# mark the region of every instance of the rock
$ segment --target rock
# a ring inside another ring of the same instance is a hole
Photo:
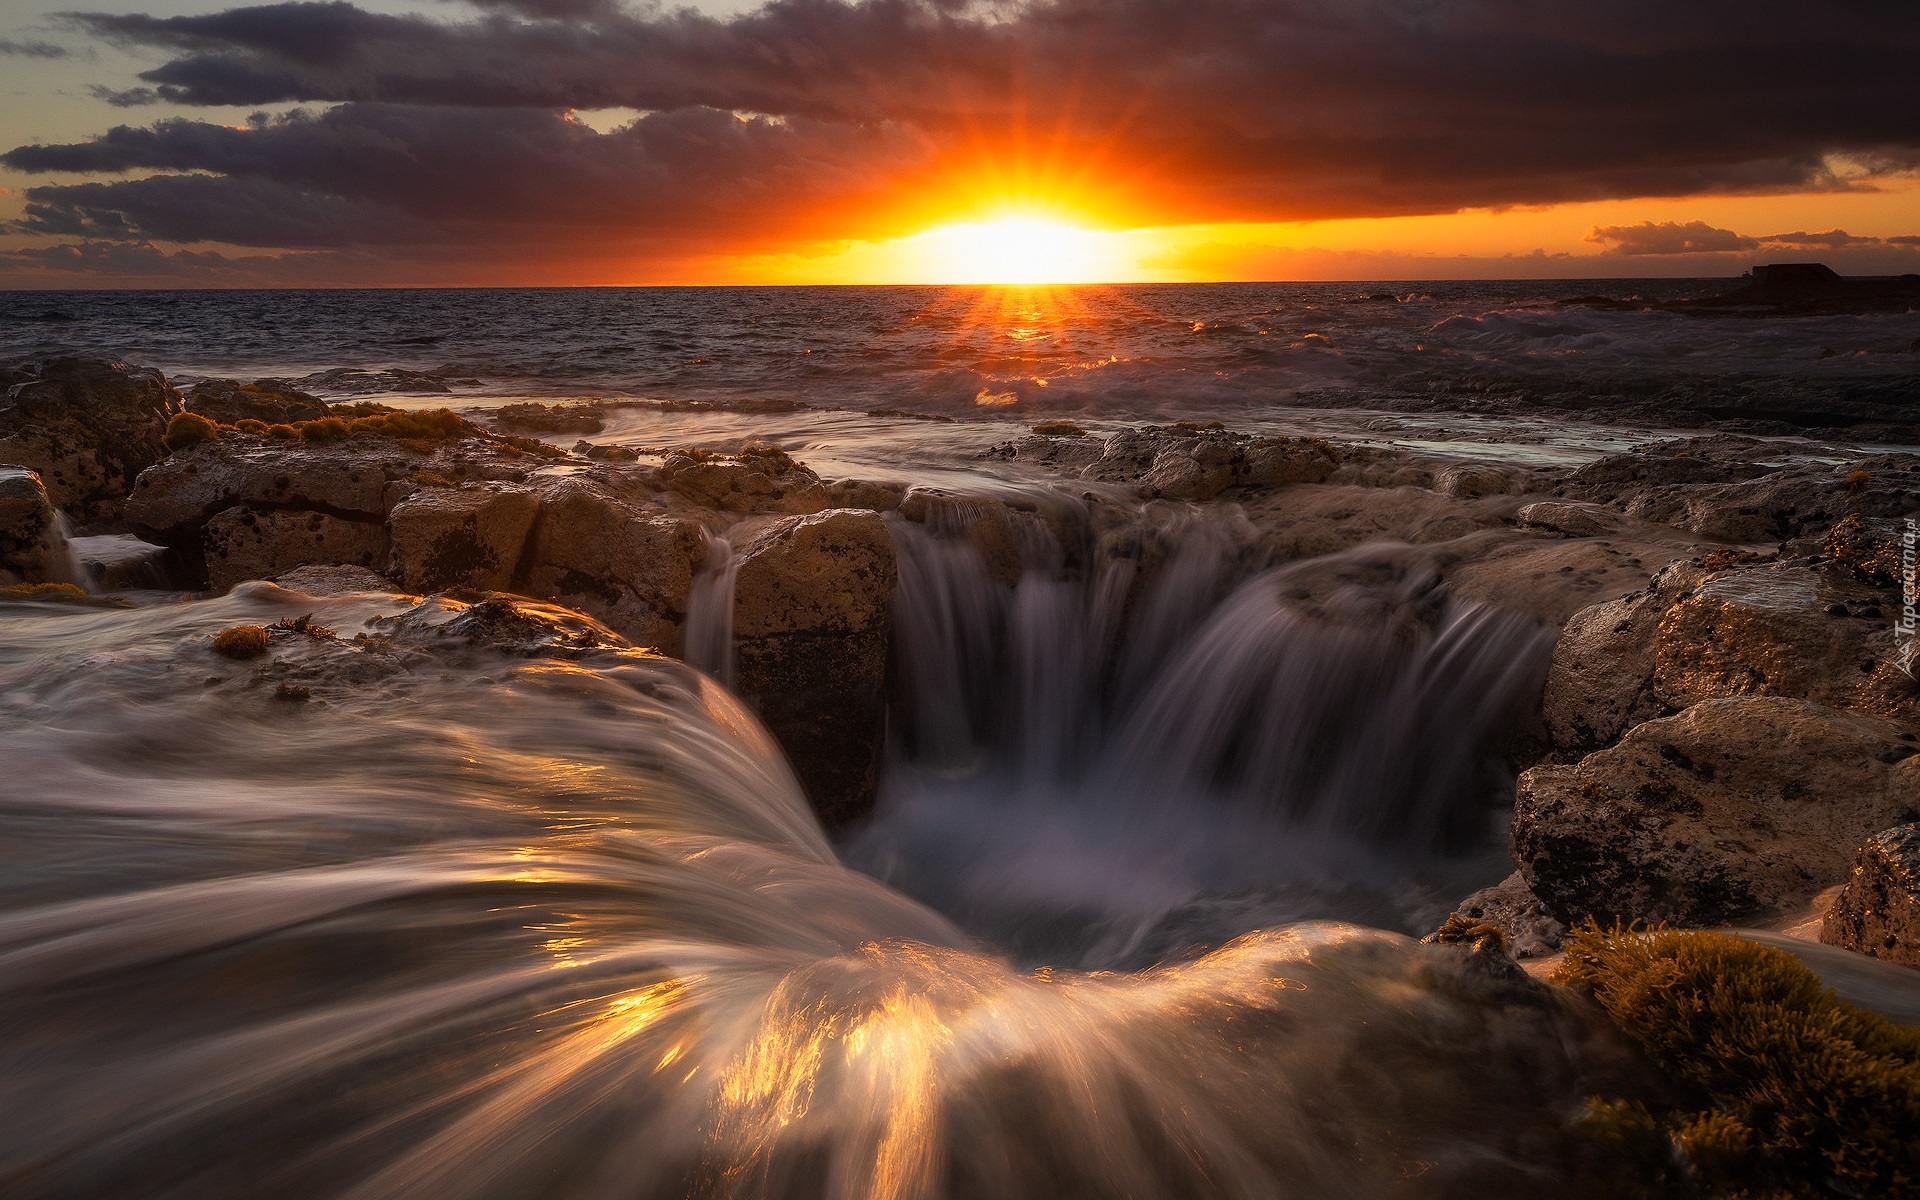
[[[1340,454],[1331,444],[1316,438],[1275,437],[1256,439],[1245,448],[1244,454],[1235,464],[1235,482],[1243,486],[1274,487],[1302,483],[1318,483],[1327,480],[1339,466]]]
[[[219,593],[242,581],[271,578],[294,567],[349,565],[368,569],[386,565],[391,545],[383,523],[349,520],[317,512],[261,510],[235,506],[216,515],[205,525],[204,541],[209,587]]]
[[[1897,653],[1892,620],[1878,608],[1882,593],[1843,576],[1792,563],[1735,568],[1714,575],[1677,600],[1661,619],[1654,647],[1653,694],[1674,710],[1710,698],[1757,694],[1788,696],[1903,721],[1920,721],[1920,699],[1913,682],[1895,664]]]
[[[424,487],[392,509],[388,523],[392,553],[390,573],[405,589],[429,591],[463,588],[488,592],[510,589],[540,505],[539,499],[527,490],[488,483],[456,489]]]
[[[882,513],[897,510],[905,497],[907,485],[899,482],[845,479],[834,481],[826,485],[826,497],[829,508],[866,509]]]
[[[3,373],[10,383],[0,401],[0,461],[37,471],[53,504],[81,524],[117,522],[138,474],[167,455],[161,440],[170,419],[182,410],[179,396],[158,371],[99,359],[53,358]]]
[[[349,520],[384,521],[390,507],[389,484],[421,471],[421,458],[383,438],[358,438],[317,447],[265,438],[237,437],[190,446],[140,474],[125,514],[135,526],[169,544],[196,536],[212,516],[235,506],[320,512]]]
[[[892,541],[882,517],[863,510],[830,510],[819,514],[778,521],[742,547],[735,599],[736,689],[785,749],[816,812],[829,829],[845,826],[871,812],[884,741],[887,663],[896,568]]]
[[[1822,554],[1839,569],[1863,582],[1884,587],[1899,586],[1909,569],[1903,561],[1903,527],[1892,520],[1869,520],[1856,512],[1844,517],[1829,529],[1823,541]]]
[[[800,513],[821,511],[827,507],[827,495],[816,474],[773,447],[750,447],[733,460],[706,453],[679,452],[668,457],[656,475],[662,486],[702,506],[732,513],[773,512]]]
[[[706,534],[696,522],[673,517],[650,516],[582,481],[560,478],[545,487],[540,517],[527,555],[528,570],[519,590],[588,612],[635,642],[678,655],[691,587],[705,556]]]
[[[1133,484],[1144,496],[1189,501],[1208,500],[1230,487],[1273,487],[1326,480],[1340,464],[1339,452],[1320,439],[1284,437],[1256,439],[1218,427],[1178,424],[1122,431],[1106,441],[1095,458],[1085,437],[1023,439],[1010,448],[1013,456],[1076,472],[1090,480]]]
[[[208,379],[195,384],[186,391],[183,401],[187,410],[224,425],[235,425],[244,420],[257,420],[270,424],[287,424],[320,419],[329,415],[329,408],[323,401],[282,381],[265,379],[246,384],[231,379]]]
[[[1515,959],[1546,956],[1558,950],[1566,925],[1554,918],[1538,897],[1534,895],[1518,871],[1499,884],[1479,890],[1462,900],[1451,915],[1469,923],[1495,927],[1503,933],[1507,951]]]
[[[1920,824],[1906,824],[1881,832],[1861,846],[1842,892],[1823,920],[1820,941],[1888,961],[1920,967]]]
[[[1458,498],[1473,498],[1505,494],[1510,490],[1511,482],[1507,473],[1499,469],[1481,464],[1468,463],[1445,467],[1434,477],[1433,489],[1446,495]]]
[[[8,582],[44,583],[51,582],[79,583],[60,521],[60,517],[37,473],[18,467],[0,467],[0,571],[10,572],[14,578]]]
[[[1909,454],[1871,455],[1838,464],[1805,461],[1811,455],[1831,455],[1832,447],[1816,447],[1722,435],[1662,442],[1598,460],[1571,474],[1560,491],[1567,497],[1601,503],[1642,520],[1665,524],[1731,543],[1772,543],[1820,532],[1847,514],[1896,519],[1920,506],[1920,456]]]
[[[1603,535],[1617,530],[1619,523],[1616,517],[1597,506],[1554,501],[1538,501],[1524,506],[1515,514],[1519,523],[1525,527],[1577,537],[1589,537]]]
[[[1554,746],[1584,751],[1613,744],[1630,726],[1670,711],[1653,691],[1655,643],[1661,621],[1672,602],[1706,577],[1703,569],[1683,561],[1663,569],[1645,591],[1579,610],[1568,620],[1555,647],[1543,697],[1543,718]]]
[[[307,565],[276,575],[272,581],[284,589],[316,596],[329,596],[371,592],[392,592],[392,583],[382,576],[366,568],[346,565]]]
[[[1617,746],[1591,754],[1576,765],[1535,767],[1521,776],[1510,839],[1513,856],[1529,886],[1560,920],[1638,918],[1698,926],[1740,920],[1803,901],[1845,877],[1852,848],[1879,829],[1920,817],[1920,756],[1906,755],[1898,726],[1788,698],[1749,697],[1706,701],[1676,715],[1634,726]]]

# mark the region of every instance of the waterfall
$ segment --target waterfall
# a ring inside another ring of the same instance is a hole
[[[1466,953],[1348,925],[1273,927],[1181,964],[1129,975],[1026,969],[918,903],[837,862],[772,741],[732,696],[683,664],[637,651],[581,649],[549,661],[442,635],[458,603],[366,594],[318,598],[249,583],[222,598],[101,610],[22,604],[0,612],[0,842],[9,848],[0,897],[0,1193],[22,1200],[92,1197],[654,1200],[685,1196],[958,1200],[1179,1196],[1418,1200],[1570,1190],[1584,1159],[1568,1127],[1633,1066],[1592,1017]],[[1004,656],[980,687],[1031,691],[1017,721],[969,709],[982,758],[1020,744],[1008,772],[1047,771],[1122,751],[1129,713],[1091,704],[1032,744],[1006,741],[1068,690],[1040,677],[1093,678],[1128,626],[1094,628],[1063,596],[1119,611],[1120,577],[1061,543],[1042,587],[993,582]],[[278,630],[265,657],[239,664],[210,653],[217,630],[307,616],[335,634]],[[1205,622],[1132,706],[1175,703],[1222,635]],[[1410,660],[1442,673],[1480,636],[1445,614]],[[1231,786],[1196,804],[1240,804]]]
[[[1199,922],[1201,943],[1277,921],[1333,916],[1418,931],[1465,892],[1507,872],[1492,817],[1511,793],[1498,742],[1527,720],[1542,683],[1553,634],[1526,617],[1450,598],[1424,548],[1376,544],[1333,556],[1272,567],[1237,511],[1163,506],[1124,516],[1071,498],[1025,499],[1018,508],[981,501],[934,504],[921,522],[892,518],[901,576],[895,610],[894,743],[876,820],[845,847],[846,857],[991,939],[1037,959],[1123,967],[1181,947],[1172,926]]]
[[[72,525],[64,512],[55,509],[53,519],[43,536],[48,564],[48,579],[52,582],[68,583],[93,590],[90,575],[76,548]]]
[[[684,660],[706,672],[731,690],[735,683],[733,635],[736,584],[742,558],[733,552],[730,542],[722,537],[709,535],[706,559],[690,590],[684,638]]]

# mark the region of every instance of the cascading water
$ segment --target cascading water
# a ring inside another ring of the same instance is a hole
[[[1509,781],[1493,751],[1538,694],[1553,636],[1530,619],[1449,599],[1419,547],[1380,545],[1265,570],[1257,540],[1239,516],[1172,507],[1131,523],[1102,507],[1042,495],[1009,508],[962,501],[935,505],[922,523],[894,519],[901,575],[896,609],[897,741],[877,820],[846,846],[848,859],[953,916],[969,929],[1032,959],[1091,967],[1143,966],[1190,943],[1213,944],[1257,926],[1317,917],[1353,919],[1412,931],[1435,922],[1459,896],[1507,872],[1490,832],[1490,814]]]
[[[1576,1194],[1579,1145],[1566,1135],[1590,1092],[1619,1086],[1628,1065],[1580,1012],[1468,953],[1349,926],[1310,924],[1252,935],[1201,959],[1130,976],[1021,969],[922,906],[837,862],[773,744],[730,696],[680,663],[563,637],[544,658],[473,632],[531,618],[386,595],[315,597],[254,583],[216,600],[95,611],[28,602],[0,604],[0,1029],[0,1194],[18,1198],[93,1197],[806,1197],[1471,1197],[1554,1188]],[[280,631],[267,658],[237,664],[208,649],[219,628],[304,615],[338,633]],[[1073,746],[1105,749],[1140,701],[1119,709]],[[1440,668],[1444,633],[1414,657]],[[1176,661],[1204,660],[1206,634]],[[1146,690],[1176,686],[1176,666]]]
[[[742,560],[726,538],[710,535],[702,571],[695,579],[690,590],[684,636],[684,659],[730,688],[734,686],[735,657],[733,648],[734,606],[737,579]]]

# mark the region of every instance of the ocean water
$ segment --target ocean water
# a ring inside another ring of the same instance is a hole
[[[955,415],[1006,407],[1123,416],[1320,403],[1348,404],[1505,387],[1629,394],[1743,376],[1791,380],[1809,388],[1913,375],[1920,314],[1713,318],[1560,303],[1580,295],[1665,301],[1726,291],[1730,280],[1574,281],[1540,282],[1152,285],[1052,287],[799,287],[313,291],[0,292],[0,350],[11,356],[81,349],[159,367],[170,375],[295,378],[324,397],[413,391],[478,401],[505,396],[790,402],[865,410],[896,407]],[[424,377],[400,384],[352,372],[419,372]]]

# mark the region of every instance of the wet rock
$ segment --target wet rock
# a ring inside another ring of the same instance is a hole
[[[422,471],[421,457],[385,439],[368,437],[316,447],[264,438],[240,437],[192,445],[140,474],[127,507],[127,519],[143,531],[171,544],[197,535],[214,514],[239,505],[260,509],[288,509],[319,512],[350,520],[383,521],[390,507],[389,484]]]
[[[1793,562],[1737,568],[1716,574],[1676,601],[1661,619],[1655,643],[1652,691],[1666,706],[1678,709],[1708,698],[1759,694],[1798,697],[1824,705],[1909,721],[1920,720],[1920,696],[1911,680],[1895,664],[1897,650],[1892,621],[1852,613],[1876,609],[1882,593],[1842,576]]]
[[[259,510],[237,506],[215,515],[204,529],[204,551],[210,589],[222,593],[238,582],[255,579],[267,579],[302,565],[348,565],[371,569],[387,564],[391,545],[383,523],[351,520],[311,511]]]
[[[898,510],[907,492],[907,485],[899,482],[844,479],[826,484],[826,498],[830,508],[863,509],[883,513]]]
[[[420,592],[461,588],[485,591],[510,589],[541,501],[528,490],[486,483],[457,489],[423,488],[394,507],[388,521],[392,555],[390,573],[403,587]]]
[[[591,403],[554,403],[524,402],[501,406],[490,413],[495,427],[534,433],[598,433],[606,427],[605,413],[601,406]]]
[[[1017,583],[1025,569],[1020,537],[1013,514],[1002,500],[989,497],[956,497],[931,489],[916,488],[905,496],[899,510],[902,516],[943,536],[965,538],[979,557],[984,571],[994,583],[1010,587]]]
[[[561,478],[543,487],[540,513],[526,560],[528,567],[518,589],[587,612],[638,643],[678,655],[692,582],[705,556],[706,536],[697,522],[644,512],[582,481]]]
[[[1274,487],[1300,483],[1318,483],[1327,480],[1340,464],[1340,454],[1331,444],[1316,438],[1277,437],[1256,439],[1249,445],[1235,465],[1235,482],[1243,486]]]
[[[772,512],[801,513],[825,510],[828,497],[817,476],[782,451],[769,447],[750,447],[734,459],[711,454],[682,452],[669,456],[656,473],[661,486],[703,506],[731,513]]]
[[[316,596],[330,596],[369,592],[391,592],[392,583],[373,571],[363,567],[336,564],[300,566],[275,576],[272,581],[284,589]]]
[[[1580,610],[1567,621],[1553,655],[1543,698],[1543,715],[1551,739],[1557,747],[1584,751],[1611,745],[1630,726],[1670,711],[1653,691],[1655,644],[1661,620],[1678,597],[1687,593],[1707,576],[1703,568],[1683,561],[1661,570],[1646,590]]]
[[[1507,952],[1515,959],[1547,956],[1558,950],[1566,925],[1555,918],[1529,887],[1521,874],[1516,872],[1499,884],[1479,890],[1461,901],[1449,918],[1457,926],[1490,926],[1501,931]]]
[[[1078,472],[1084,479],[1133,484],[1147,497],[1195,501],[1210,499],[1231,487],[1271,487],[1326,480],[1340,464],[1339,452],[1319,439],[1281,437],[1256,439],[1215,426],[1177,425],[1126,430],[1108,439],[1092,461],[1086,438],[1028,439],[1047,443],[1048,451],[1039,460],[1063,465],[1085,463]]]
[[[1889,749],[1906,745],[1896,725],[1791,699],[1752,697],[1705,701],[1680,714],[1636,725],[1617,746],[1591,754],[1576,765],[1535,767],[1521,776],[1510,839],[1513,856],[1529,886],[1559,920],[1637,918],[1697,926],[1739,920],[1801,902],[1846,877],[1853,847],[1877,830],[1920,816],[1920,755],[1889,762]]]
[[[1441,469],[1434,478],[1432,487],[1443,494],[1459,498],[1473,498],[1505,494],[1511,490],[1511,479],[1507,473],[1497,468],[1481,464],[1457,464]]]
[[[158,371],[100,359],[54,358],[0,372],[6,390],[0,394],[0,463],[19,465],[37,472],[53,504],[79,523],[105,523],[119,520],[136,476],[167,454],[161,439],[171,418],[182,410],[180,396]]]
[[[367,624],[382,629],[398,644],[439,650],[451,646],[479,649],[521,657],[579,658],[599,651],[628,649],[627,643],[615,633],[584,614],[520,597],[496,595],[469,604],[442,596],[429,596],[407,611],[390,618],[377,618]]]
[[[229,379],[208,379],[193,385],[184,393],[184,403],[187,410],[224,425],[235,425],[244,420],[257,420],[270,424],[288,424],[321,419],[329,415],[329,408],[323,401],[280,380],[265,379],[245,384]]]
[[[786,750],[816,812],[829,828],[842,827],[867,815],[873,804],[883,746],[887,659],[896,568],[892,541],[882,517],[869,511],[833,510],[779,521],[742,546],[734,615],[737,690]]]
[[[1881,832],[1861,846],[1842,892],[1828,912],[1821,927],[1821,941],[1884,960],[1920,967],[1920,824],[1906,824]]]
[[[24,468],[0,467],[0,571],[12,575],[4,583],[81,582],[67,577],[73,573],[57,511],[37,474]]]
[[[1554,501],[1539,501],[1523,506],[1516,514],[1517,522],[1524,527],[1576,537],[1600,536],[1618,529],[1618,519],[1597,506]]]
[[[1637,518],[1736,543],[1764,543],[1817,534],[1850,513],[1894,519],[1920,506],[1920,455],[1886,454],[1860,457],[1838,464],[1802,461],[1805,456],[1832,454],[1832,448],[1725,436],[1666,441],[1600,460],[1572,473],[1561,490],[1566,497],[1601,503]]]
[[[1823,539],[1822,553],[1836,568],[1863,582],[1884,587],[1898,586],[1904,578],[1903,551],[1904,524],[1890,519],[1869,519],[1852,512],[1834,524]]]

